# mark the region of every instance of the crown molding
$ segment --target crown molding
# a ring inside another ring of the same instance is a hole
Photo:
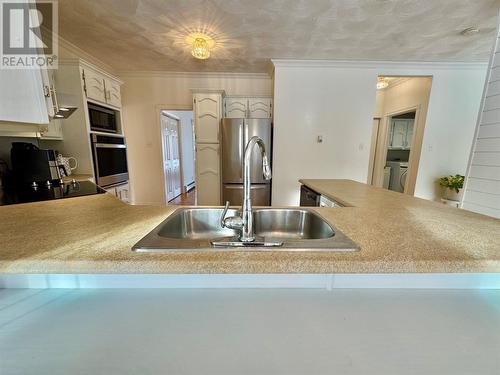
[[[120,71],[116,74],[121,77],[140,78],[160,77],[167,78],[238,78],[261,79],[269,79],[272,77],[267,73],[249,73],[227,72],[185,72],[163,71]]]
[[[270,59],[275,67],[291,67],[314,68],[351,68],[380,69],[384,70],[401,68],[405,69],[424,70],[447,69],[473,70],[480,69],[486,69],[488,66],[488,62],[444,62],[422,61],[394,61],[372,60],[312,60],[290,59]]]
[[[109,64],[105,63],[101,60],[94,56],[86,52],[79,47],[65,39],[59,35],[58,38],[59,47],[62,47],[68,51],[69,53],[74,55],[90,64],[100,68],[102,70],[115,74],[115,70]],[[61,60],[69,61],[72,58],[62,58]]]
[[[395,87],[404,83],[410,80],[415,77],[399,77],[391,81],[389,81],[389,84],[387,88],[390,88]]]

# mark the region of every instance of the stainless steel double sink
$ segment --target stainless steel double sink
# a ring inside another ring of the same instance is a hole
[[[268,247],[249,244],[238,247],[228,246],[215,248],[213,243],[225,243],[238,242],[238,235],[236,231],[221,227],[220,220],[223,208],[179,208],[148,234],[133,246],[132,250],[137,252],[208,251],[349,251],[359,251],[359,246],[338,230],[331,225],[313,210],[301,208],[257,208],[253,210],[253,220],[255,233],[259,243],[282,243],[281,246]],[[228,215],[235,215],[238,211],[230,208]]]

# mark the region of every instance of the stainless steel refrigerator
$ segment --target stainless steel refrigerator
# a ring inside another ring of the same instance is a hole
[[[229,201],[231,205],[241,205],[243,197],[243,171],[242,171],[244,152],[246,146],[251,137],[255,136],[259,136],[264,142],[268,156],[272,161],[272,124],[270,119],[246,119],[226,118],[222,120],[221,132],[222,136],[222,191],[223,203]],[[264,179],[262,171],[262,158],[258,147],[254,147],[252,154],[251,167],[251,192],[252,204],[255,206],[269,206],[271,202],[271,181]]]

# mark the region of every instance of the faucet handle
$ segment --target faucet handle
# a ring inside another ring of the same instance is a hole
[[[238,216],[234,216],[228,217],[226,219],[226,215],[229,208],[229,201],[226,202],[226,203],[220,219],[220,224],[222,228],[227,228],[236,230],[240,230],[242,229],[244,225],[242,217]]]
[[[229,208],[230,202],[228,201],[226,201],[225,206],[220,218],[220,223],[221,227],[225,228],[225,217]]]

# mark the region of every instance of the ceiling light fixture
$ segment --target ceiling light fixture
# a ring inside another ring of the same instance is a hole
[[[385,77],[378,77],[376,87],[378,90],[383,89],[387,87],[388,87],[389,83],[386,81]]]
[[[185,41],[188,48],[190,47],[191,55],[198,59],[204,60],[209,58],[211,56],[211,52],[215,46],[215,42],[213,38],[206,34],[197,32],[195,33],[191,33],[186,36]]]
[[[207,40],[201,37],[198,37],[194,39],[192,46],[192,50],[191,52],[194,57],[198,59],[208,59],[210,56],[210,51],[209,46]]]

